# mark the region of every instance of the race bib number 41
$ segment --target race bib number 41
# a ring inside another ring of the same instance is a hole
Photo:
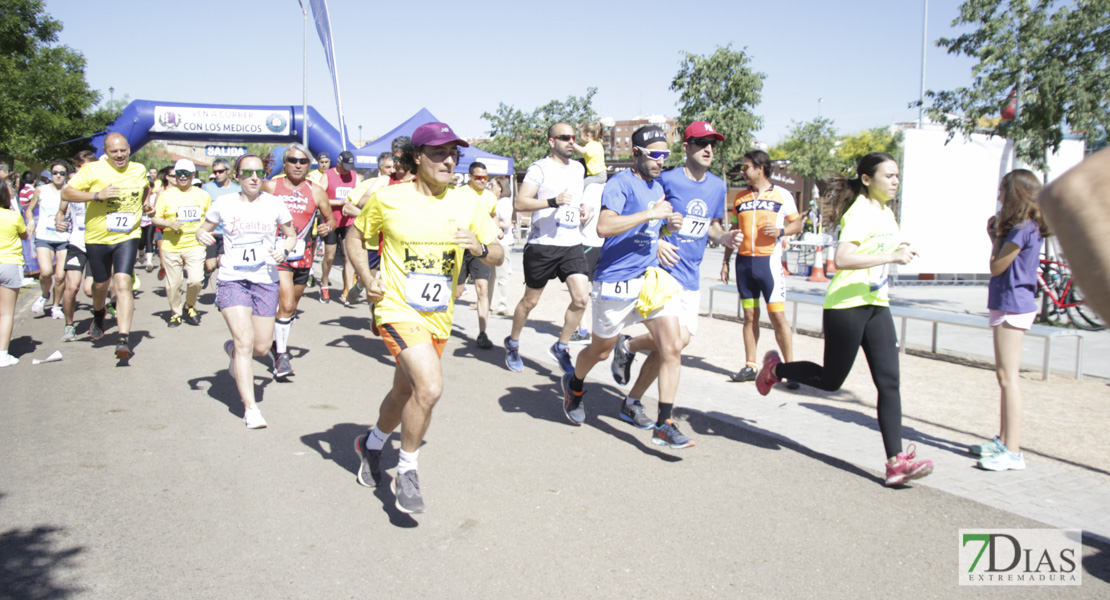
[[[415,273],[407,273],[405,289],[405,302],[415,309],[422,312],[440,312],[447,310],[452,292],[451,279],[448,275]]]
[[[258,269],[266,263],[266,256],[267,252],[263,245],[262,239],[257,241],[226,246],[225,256],[233,269],[240,271],[253,271]]]

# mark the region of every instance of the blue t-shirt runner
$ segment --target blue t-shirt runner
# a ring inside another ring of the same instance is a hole
[[[716,219],[723,219],[726,194],[726,185],[719,177],[707,172],[702,181],[695,181],[686,175],[684,168],[680,167],[665,172],[657,179],[663,186],[666,200],[670,202],[674,211],[683,214],[683,228],[662,238],[675,246],[681,261],[671,266],[662,265],[686,290],[700,290],[700,265],[703,259],[711,223]]]
[[[620,234],[605,239],[595,273],[595,282],[621,282],[637,278],[644,274],[648,267],[660,266],[656,253],[660,230],[665,223],[664,219],[654,219]],[[645,181],[637,176],[630,170],[625,170],[613,176],[606,184],[601,203],[602,210],[608,209],[622,216],[649,210],[664,199],[663,187],[657,180]]]

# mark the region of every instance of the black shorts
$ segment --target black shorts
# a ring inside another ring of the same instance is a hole
[[[325,236],[323,236],[324,244],[327,245],[335,245],[344,239],[349,228],[349,226],[340,226],[331,231]]]
[[[87,256],[84,250],[72,244],[66,246],[67,257],[64,267],[64,271],[85,271],[87,262]]]
[[[588,274],[588,266],[582,245],[578,245],[566,247],[535,244],[529,244],[525,246],[523,259],[525,282],[528,288],[537,289],[543,289],[548,281],[557,277],[562,283],[573,274]]]
[[[469,276],[476,280],[483,279],[487,281],[491,280],[492,268],[484,263],[476,256],[465,250],[462,266],[457,281],[459,285],[464,284]]]
[[[593,282],[596,269],[600,256],[601,247],[584,247],[584,252],[587,264],[587,275],[590,282]]]
[[[297,268],[288,266],[288,263],[280,263],[276,266],[278,271],[288,271],[293,273],[293,285],[307,285],[308,282],[311,276],[311,267]]]
[[[91,269],[94,282],[101,283],[109,281],[113,273],[133,275],[140,238],[131,238],[115,244],[86,244],[86,253],[89,265]]]
[[[206,252],[205,259],[217,259],[223,252],[223,235],[214,235],[215,243],[206,247]]]
[[[370,269],[378,269],[380,265],[381,257],[379,250],[367,249],[368,259],[368,264]]]

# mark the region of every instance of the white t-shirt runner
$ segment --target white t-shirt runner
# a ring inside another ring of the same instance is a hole
[[[61,201],[60,190],[52,184],[46,184],[38,188],[38,199],[39,217],[36,223],[35,239],[51,242],[66,242],[69,236],[68,232],[59,232],[56,228],[56,216]]]
[[[280,224],[291,223],[292,217],[284,202],[272,194],[262,193],[254,202],[243,201],[240,195],[225,195],[216,200],[205,215],[206,220],[223,227],[224,254],[220,262],[219,279],[223,281],[245,280],[257,283],[278,283],[277,267],[271,255],[276,243],[276,231]]]
[[[82,202],[70,202],[67,208],[67,217],[69,221],[69,233],[68,243],[84,252],[86,250],[85,241],[85,221],[86,203]]]
[[[538,186],[536,198],[543,200],[555,197],[567,190],[570,196],[570,203],[553,208],[549,207],[533,211],[527,244],[534,244],[567,247],[581,245],[583,241],[581,231],[580,214],[585,170],[581,163],[571,160],[565,165],[550,157],[533,162],[527,171],[523,181]]]

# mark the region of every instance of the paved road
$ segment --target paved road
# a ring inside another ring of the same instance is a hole
[[[814,426],[800,422],[791,441],[770,428],[770,418],[735,404],[713,409],[691,401],[681,415],[699,445],[684,451],[662,451],[615,417],[619,393],[601,365],[588,394],[590,415],[584,427],[571,426],[560,413],[554,363],[542,353],[566,295],[552,294],[525,334],[525,373],[511,374],[503,367],[501,350],[479,351],[472,346],[474,311],[462,306],[443,361],[447,388],[419,459],[429,513],[414,518],[395,511],[388,486],[373,490],[356,485],[353,440],[371,422],[392,374],[392,361],[380,340],[369,335],[366,306],[347,309],[306,297],[292,335],[297,374],[291,383],[274,383],[256,362],[256,386],[270,429],[247,432],[222,348],[227,332],[207,293],[203,326],[165,329],[165,300],[146,276],[135,323],[136,356],[125,366],[112,359],[112,333],[101,343],[60,344],[60,322],[29,317],[30,293],[21,298],[13,350],[23,358],[19,366],[0,371],[0,454],[0,597],[154,598],[209,597],[587,597],[888,597],[1012,597],[1044,595],[1043,589],[957,587],[958,528],[1044,528],[1040,522],[926,484],[891,491],[880,484],[876,432],[825,417],[824,427],[848,426],[870,447],[866,459],[843,459],[807,437]],[[1089,537],[1084,548],[1084,585],[1065,590],[1070,597],[1106,597],[1110,592],[1110,546]],[[682,385],[709,390],[721,372],[686,368]],[[63,362],[32,366],[29,359],[62,349]],[[509,324],[498,317],[489,326],[498,345]],[[748,404],[752,391],[730,392],[732,398]],[[704,394],[706,402],[729,402],[720,392]],[[385,463],[396,461],[396,440]],[[703,331],[722,322],[703,319]]]

